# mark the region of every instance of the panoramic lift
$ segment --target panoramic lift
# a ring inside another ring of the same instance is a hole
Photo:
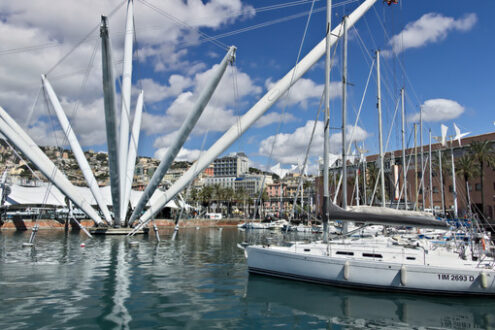
[[[117,116],[115,97],[115,78],[113,70],[112,51],[108,32],[107,17],[102,16],[100,28],[105,119],[113,216],[104,201],[96,180],[78,140],[54,90],[47,77],[42,74],[42,85],[46,92],[48,99],[56,114],[60,125],[69,143],[90,190],[91,196],[83,196],[77,193],[76,189],[68,179],[44,153],[22,128],[0,106],[0,132],[34,164],[46,177],[54,185],[78,207],[92,219],[97,227],[90,230],[94,234],[126,234],[130,231],[127,211],[131,192],[138,146],[143,104],[143,90],[139,93],[132,126],[130,130],[130,117],[133,42],[134,36],[133,1],[129,0],[127,8],[126,30],[124,44],[124,54],[121,97],[120,128]],[[215,91],[229,63],[234,62],[236,47],[231,46],[225,56],[191,110],[179,131],[176,139],[163,158],[149,185],[139,201],[137,210],[133,214],[134,218],[141,213],[192,130]],[[103,220],[91,204],[92,196],[103,215]]]

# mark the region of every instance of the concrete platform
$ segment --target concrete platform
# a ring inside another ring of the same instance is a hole
[[[123,227],[121,228],[90,228],[89,231],[92,235],[127,235],[132,232],[133,228]],[[149,230],[149,228],[145,227],[135,233],[136,235],[141,234],[148,234]]]

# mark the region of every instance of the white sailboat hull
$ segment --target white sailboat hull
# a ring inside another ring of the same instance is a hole
[[[439,267],[415,264],[402,264],[397,262],[354,260],[356,259],[315,254],[310,251],[303,253],[304,249],[311,250],[315,247],[302,247],[298,248],[259,246],[247,246],[245,250],[249,272],[285,278],[345,287],[364,287],[381,290],[408,291],[427,293],[482,295],[495,295],[495,272],[491,269],[486,269]]]

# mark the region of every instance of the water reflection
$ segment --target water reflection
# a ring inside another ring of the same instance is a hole
[[[337,325],[348,327],[381,327],[394,328],[431,327],[465,329],[483,329],[495,327],[494,305],[493,300],[486,298],[479,298],[433,297],[392,293],[370,292],[336,288],[267,277],[259,275],[250,275],[244,299],[247,304],[263,304],[267,313],[278,307],[290,308],[293,314],[304,314],[314,316],[327,321],[329,327]]]
[[[405,328],[415,327],[486,328],[495,326],[493,314],[495,304],[489,299],[456,300],[452,299],[360,292],[257,276],[248,276],[244,255],[236,246],[241,241],[283,241],[283,235],[269,232],[247,233],[236,229],[192,228],[180,231],[175,240],[170,240],[174,229],[161,231],[162,242],[158,245],[153,235],[132,238],[140,244],[131,248],[127,237],[112,237],[89,239],[77,233],[39,231],[34,249],[21,248],[31,233],[0,232],[0,329],[49,328],[246,328],[300,327],[305,328],[335,327],[340,328],[374,327]]]

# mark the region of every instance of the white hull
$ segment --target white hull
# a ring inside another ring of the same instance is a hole
[[[429,266],[428,254],[423,260],[418,252],[425,252],[406,248],[402,254],[416,259],[409,262],[379,260],[373,258],[369,261],[347,256],[335,256],[336,250],[334,245],[327,256],[327,244],[297,244],[291,247],[247,246],[245,250],[249,272],[292,279],[346,287],[364,287],[382,290],[411,291],[426,293],[490,295],[495,295],[495,272],[491,269],[478,267],[475,263],[460,259],[459,265],[450,266],[445,263],[441,266]]]

